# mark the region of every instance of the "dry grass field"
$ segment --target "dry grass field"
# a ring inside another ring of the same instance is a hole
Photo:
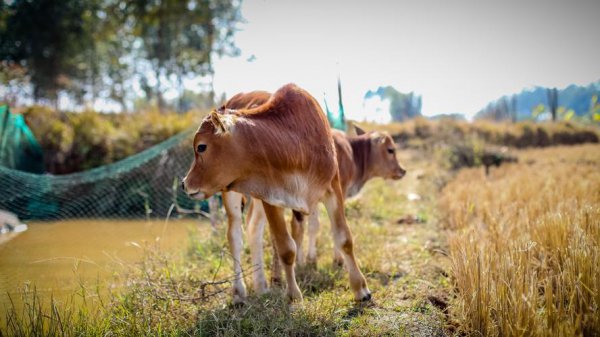
[[[453,231],[448,239],[456,296],[452,306],[453,313],[462,330],[468,334],[491,336],[598,336],[600,331],[600,145],[585,145],[574,147],[561,147],[523,151],[519,153],[519,163],[504,166],[495,170],[487,177],[479,169],[464,169],[444,188],[439,203],[444,225]]]

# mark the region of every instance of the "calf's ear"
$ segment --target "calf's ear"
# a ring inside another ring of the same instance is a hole
[[[346,135],[349,136],[353,137],[362,135],[366,133],[366,132],[353,121],[347,121],[347,126]]]
[[[358,126],[359,125],[354,124],[355,131],[357,136],[358,136],[362,135],[366,133],[365,130],[364,130]]]
[[[377,132],[372,132],[370,135],[371,142],[374,144],[382,144],[384,143],[386,139],[386,135],[376,131]]]
[[[218,110],[215,110],[211,111],[210,116],[211,121],[215,128],[217,132],[215,133],[226,133],[228,132],[224,124],[221,120],[221,115],[216,111]]]

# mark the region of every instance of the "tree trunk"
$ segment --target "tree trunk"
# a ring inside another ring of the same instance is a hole
[[[178,81],[178,88],[179,94],[178,101],[178,105],[177,109],[179,113],[183,113],[184,108],[183,105],[184,93],[185,89],[183,83],[183,76],[180,70],[177,77]]]
[[[552,115],[552,121],[556,121],[557,117],[558,99],[558,90],[555,88],[551,89],[547,89],[548,101],[550,111]]]
[[[156,90],[157,104],[159,111],[162,115],[166,110],[165,106],[166,107],[162,93],[160,74],[160,71],[156,70],[157,81]]]
[[[511,99],[511,119],[514,124],[517,120],[517,95],[513,95]]]
[[[57,92],[54,98],[53,97],[54,108],[56,112],[60,112],[59,96]]]

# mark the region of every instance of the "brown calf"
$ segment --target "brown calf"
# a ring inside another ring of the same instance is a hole
[[[357,194],[365,183],[371,178],[380,177],[387,179],[399,179],[405,174],[405,170],[399,166],[395,153],[395,146],[392,139],[386,133],[372,132],[367,134],[361,129],[355,126],[358,136],[348,136],[337,130],[332,130],[336,151],[342,190],[346,197],[351,197]],[[261,203],[251,203],[248,219],[248,239],[252,258],[254,291],[260,294],[267,290],[267,283],[265,277],[263,259],[263,235],[266,218]],[[241,194],[234,192],[223,192],[223,199],[224,205],[227,211],[229,223],[229,231],[235,233],[241,237],[241,210],[239,206],[242,198]],[[263,104],[268,100],[270,94],[262,90],[249,93],[237,94],[230,99],[221,109],[238,109]],[[304,264],[304,255],[302,249],[304,229],[303,215],[295,211],[291,222],[292,232],[297,248],[296,260],[298,264]],[[312,262],[316,261],[316,237],[320,228],[317,212],[311,212],[309,219],[309,238],[308,259]],[[281,278],[279,260],[274,258],[272,274],[275,281]],[[234,284],[234,294],[246,294],[245,287],[240,275],[240,280]],[[240,260],[240,250],[231,250],[235,262]],[[336,263],[343,263],[342,256],[339,251],[335,250]],[[243,300],[234,296],[234,303]],[[272,256],[277,256],[276,250]],[[239,266],[239,272],[241,275],[241,266]]]
[[[342,190],[346,198],[355,196],[368,180],[377,177],[397,180],[402,178],[406,172],[398,163],[396,156],[395,146],[393,141],[387,133],[373,132],[366,133],[361,129],[357,127],[357,137],[348,136],[337,130],[332,130],[337,156]],[[316,263],[317,254],[316,247],[316,242],[320,225],[318,217],[318,208],[314,208],[309,215],[308,244],[308,253],[307,258],[309,262]],[[297,264],[304,264],[303,246],[304,226],[303,218],[294,216],[292,220],[292,234],[297,246]],[[272,278],[278,281],[281,272],[277,260],[273,260]],[[250,221],[249,227],[251,232],[253,227],[264,227],[264,224],[253,225],[252,221],[261,216],[251,213],[249,217]],[[335,263],[342,265],[343,258],[339,250],[334,246],[335,258]],[[256,268],[257,273],[263,268]]]
[[[318,201],[323,201],[331,218],[335,245],[342,253],[349,274],[350,284],[356,300],[370,300],[371,294],[354,257],[352,236],[345,219],[343,206],[344,200],[336,159],[333,139],[325,117],[316,100],[305,91],[292,84],[288,84],[273,94],[266,103],[252,109],[242,109],[223,116],[213,111],[201,124],[194,138],[195,159],[183,182],[184,189],[189,196],[200,199],[204,199],[221,190],[231,190],[250,195],[261,200],[270,228],[271,233],[286,274],[288,297],[301,300],[302,296],[295,280],[294,266],[296,251],[296,246],[286,227],[283,212],[284,206],[307,215],[315,207]]]

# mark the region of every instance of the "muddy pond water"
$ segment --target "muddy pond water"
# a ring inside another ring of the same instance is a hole
[[[199,224],[198,220],[170,220],[167,224],[163,221],[127,220],[92,220],[87,219],[51,222],[37,222],[29,223],[29,229],[12,237],[4,237],[0,245],[0,316],[3,320],[11,298],[17,308],[22,304],[21,298],[24,288],[35,289],[41,300],[49,302],[51,297],[59,301],[67,301],[84,288],[88,296],[98,289],[120,286],[114,283],[115,274],[123,271],[123,265],[141,260],[146,245],[159,243],[161,249],[173,251],[177,255],[183,256],[188,246],[188,234],[197,226],[207,226],[206,223]]]

